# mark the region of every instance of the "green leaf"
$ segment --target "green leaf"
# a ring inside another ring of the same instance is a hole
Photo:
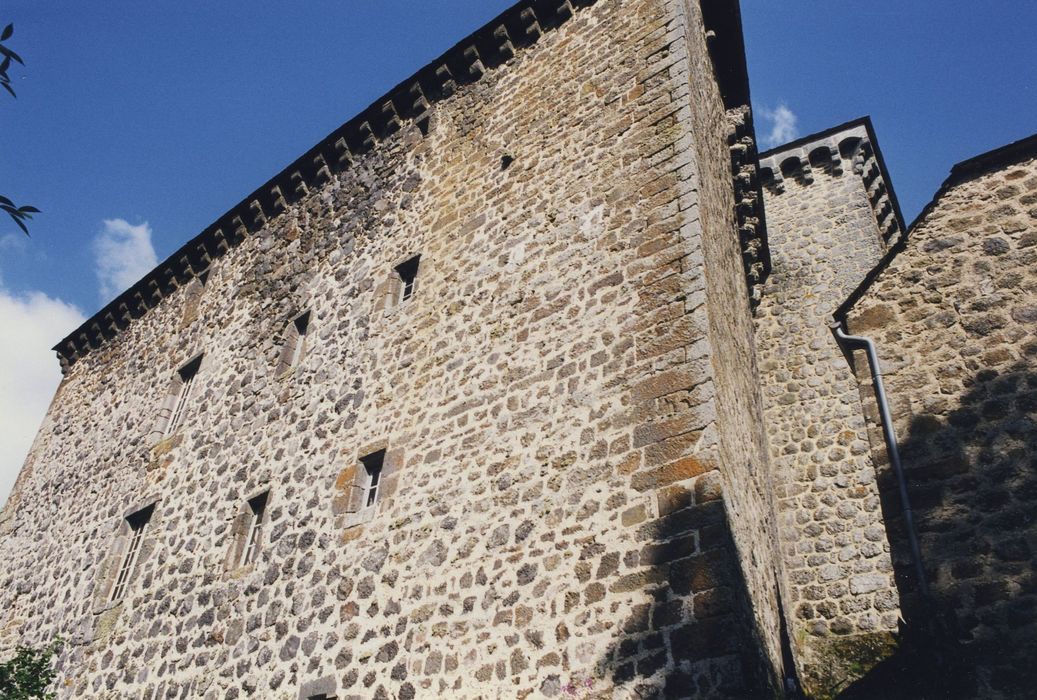
[[[5,204],[13,207],[14,205],[12,201],[6,197],[0,195],[0,205],[5,205]]]
[[[7,82],[0,82],[0,86],[1,86],[9,92],[12,96],[17,97],[16,93],[14,91]]]
[[[23,222],[22,219],[12,214],[12,218],[14,221],[22,230],[26,235],[30,235],[26,226]]]
[[[30,647],[18,646],[14,657],[0,665],[0,698],[7,700],[52,700],[56,693],[47,689],[53,684],[56,674],[53,665],[53,656],[61,646],[59,642],[40,649],[35,649]]]
[[[32,206],[24,206],[19,209],[20,212],[27,213],[41,213],[40,210]]]
[[[24,62],[18,54],[4,46],[0,44],[0,54],[12,59],[20,64],[24,65]]]
[[[13,34],[13,23],[6,26],[0,34],[0,41],[4,41],[10,38]]]

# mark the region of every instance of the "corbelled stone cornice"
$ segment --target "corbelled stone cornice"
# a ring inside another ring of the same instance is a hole
[[[861,177],[874,213],[876,222],[886,244],[891,246],[903,235],[906,229],[891,181],[878,147],[870,119],[865,117],[800,139],[776,148],[760,155],[759,165],[760,179],[767,188],[778,194],[785,192],[785,178],[793,178],[805,184],[813,183],[816,171],[825,171],[842,176],[845,164],[849,164],[855,174]]]
[[[209,265],[315,189],[407,125],[414,124],[426,135],[435,103],[449,98],[461,86],[478,81],[484,74],[514,58],[517,52],[536,43],[543,34],[558,28],[583,7],[593,5],[597,0],[526,0],[515,5],[414,74],[328,136],[255,191],[251,193],[129,289],[117,297],[55,346],[64,371],[85,355],[105,344],[175,291],[199,276]]]
[[[762,298],[763,285],[771,270],[771,262],[763,203],[763,196],[758,167],[755,134],[751,110],[748,105],[728,110],[729,138],[735,199],[735,210],[751,308],[755,311]]]

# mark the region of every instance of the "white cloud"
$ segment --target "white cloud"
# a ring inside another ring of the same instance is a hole
[[[93,241],[93,248],[101,302],[106,303],[128,288],[157,266],[158,260],[151,241],[152,230],[146,222],[135,227],[122,219],[109,219],[104,221],[104,228]]]
[[[758,110],[761,117],[771,124],[770,131],[762,137],[763,147],[767,149],[795,140],[799,136],[797,115],[789,109],[785,103],[781,103],[774,109],[762,108]]]
[[[5,288],[0,279],[0,324],[4,338],[0,345],[0,504],[4,503],[35,437],[61,376],[58,361],[50,348],[84,321],[85,317],[76,307],[37,291],[18,296]]]
[[[0,251],[23,251],[26,247],[26,242],[27,238],[22,234],[8,233],[0,236]]]

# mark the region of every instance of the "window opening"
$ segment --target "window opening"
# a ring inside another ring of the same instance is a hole
[[[253,562],[257,556],[264,522],[265,510],[267,504],[269,492],[265,492],[247,501],[251,514],[249,529],[247,535],[245,548],[242,556],[241,565],[245,566]]]
[[[184,413],[194,380],[200,367],[201,361],[201,356],[189,363],[179,370],[179,374],[181,382],[180,389],[175,407],[170,419],[169,426],[167,430],[167,434],[173,433],[179,425],[183,417]]]
[[[130,530],[130,541],[121,565],[112,594],[112,601],[121,600],[129,583],[138,558],[145,529],[153,510],[153,506],[148,507],[129,516],[127,520]]]
[[[371,507],[376,504],[385,454],[385,450],[381,450],[360,459],[367,473],[367,481],[366,494],[364,500],[365,507]]]
[[[297,366],[302,357],[305,348],[306,340],[310,318],[310,313],[306,312],[293,321],[296,332],[296,336],[290,360],[289,367],[293,367]]]
[[[420,256],[414,256],[414,257],[399,265],[395,268],[401,282],[399,299],[397,303],[402,303],[407,301],[413,297],[415,289],[420,260]]]

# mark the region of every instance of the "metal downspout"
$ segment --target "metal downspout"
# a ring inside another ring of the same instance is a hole
[[[904,472],[899,453],[898,444],[884,385],[881,367],[874,342],[870,338],[845,334],[841,322],[837,321],[830,324],[834,334],[840,343],[851,343],[863,347],[866,351],[890,462],[893,468],[898,485],[901,503],[917,581],[920,593],[925,600],[929,600],[929,589],[925,574]]]

